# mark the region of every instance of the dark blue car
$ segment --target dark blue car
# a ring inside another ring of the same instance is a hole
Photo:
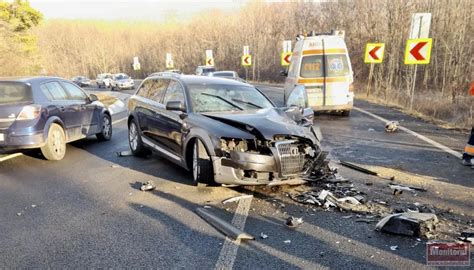
[[[49,160],[60,160],[64,157],[66,150],[66,143],[81,139],[95,134],[100,141],[110,140],[112,136],[112,130],[111,115],[104,105],[92,94],[88,96],[83,90],[70,81],[54,77],[26,77],[22,78],[0,78],[0,152],[24,149],[40,148],[44,157]]]

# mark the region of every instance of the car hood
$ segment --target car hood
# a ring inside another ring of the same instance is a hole
[[[275,135],[289,135],[308,138],[315,142],[316,138],[310,128],[306,127],[300,126],[294,121],[288,117],[284,110],[277,108],[269,108],[267,109],[262,109],[254,111],[241,111],[229,112],[207,113],[203,113],[201,114],[231,126],[236,127],[251,133],[255,130],[260,135],[267,140],[273,140]]]

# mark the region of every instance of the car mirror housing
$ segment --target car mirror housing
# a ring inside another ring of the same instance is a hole
[[[181,101],[170,101],[166,103],[166,110],[175,111],[177,111],[186,112],[186,108],[183,102]]]
[[[291,106],[296,106],[301,108],[305,108],[308,107],[308,97],[307,92],[304,86],[302,85],[298,85],[292,90],[286,99],[286,106],[290,107]]]
[[[92,102],[98,101],[99,100],[97,96],[94,94],[90,94],[89,96],[89,100]]]

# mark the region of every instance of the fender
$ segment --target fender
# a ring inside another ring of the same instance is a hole
[[[49,118],[48,119],[45,124],[43,131],[43,137],[45,141],[46,141],[51,124],[56,123],[60,125],[63,129],[66,136],[66,141],[68,141],[68,137],[67,132],[64,125],[63,121],[57,116],[53,116]]]
[[[186,136],[183,143],[182,155],[184,164],[187,168],[186,158],[186,154],[188,150],[188,147],[192,147],[189,142],[194,139],[200,139],[204,144],[209,153],[210,156],[216,156],[215,148],[213,143],[211,137],[208,132],[200,128],[193,128]]]

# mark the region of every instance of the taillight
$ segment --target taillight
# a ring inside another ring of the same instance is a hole
[[[350,84],[349,85],[349,89],[348,87],[349,92],[354,92],[354,87],[352,83]]]
[[[19,114],[17,118],[17,120],[31,120],[35,119],[39,117],[41,113],[41,106],[39,105],[26,105],[28,106],[24,106],[22,110]]]

